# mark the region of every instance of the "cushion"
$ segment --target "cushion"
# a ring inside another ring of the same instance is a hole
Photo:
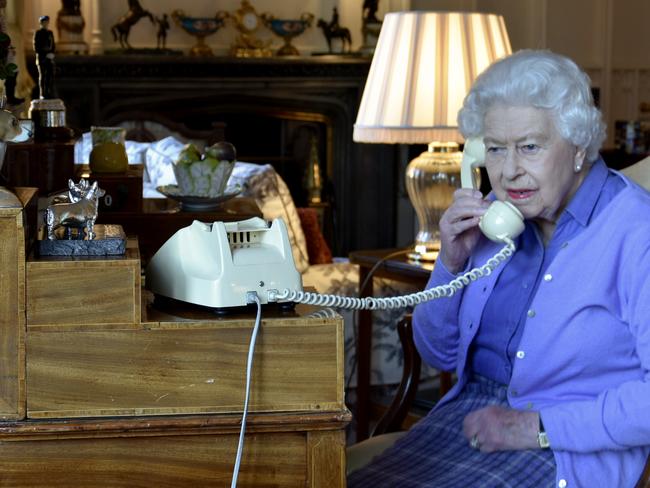
[[[346,474],[349,475],[353,472],[366,466],[371,462],[374,457],[380,454],[390,447],[394,445],[397,440],[407,434],[407,431],[399,431],[376,436],[355,444],[346,449]]]
[[[318,213],[315,208],[298,208],[297,210],[299,215],[303,232],[305,236],[309,261],[310,265],[319,264],[326,264],[332,262],[332,253],[321,231],[321,227],[319,222]]]
[[[621,172],[628,177],[647,190],[650,190],[650,157],[641,160],[634,164],[623,169]]]
[[[145,192],[144,198],[161,197],[163,196],[156,191],[157,186],[172,185],[177,184],[173,168],[173,163],[184,146],[182,142],[177,140],[172,137],[168,137],[152,143],[143,143],[147,145],[145,153],[145,167],[148,178],[146,180],[150,184],[145,186],[151,193]],[[133,144],[142,144],[129,141],[127,141],[127,148]]]

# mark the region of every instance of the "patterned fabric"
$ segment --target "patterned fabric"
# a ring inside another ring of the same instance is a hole
[[[404,308],[394,310],[381,310],[373,311],[371,385],[397,384],[401,379],[403,364],[403,350],[395,327],[398,322],[407,312]],[[359,274],[359,266],[349,263],[348,259],[334,258],[333,264],[311,265],[302,275],[303,287],[313,287],[318,293],[358,296]],[[344,318],[345,362],[346,386],[356,386],[356,340],[357,324],[355,312],[348,310],[338,310],[339,314]],[[373,282],[374,296],[381,297],[402,295],[418,291],[414,286],[408,284],[376,277]],[[422,378],[429,378],[433,376],[434,370],[423,364]]]
[[[316,209],[312,208],[297,208],[300,219],[302,229],[305,235],[309,259],[309,264],[327,264],[332,263],[332,256],[331,251],[321,231]]]
[[[282,217],[287,227],[295,265],[297,270],[302,274],[309,266],[309,260],[306,241],[301,225],[299,216],[292,197],[286,184],[271,165],[263,165],[264,170],[250,177],[247,181],[243,194],[255,198],[265,219],[270,220]]]
[[[506,387],[488,379],[476,376],[454,401],[434,410],[430,414],[415,425],[391,447],[378,456],[368,465],[352,473],[348,478],[348,488],[374,487],[445,488],[471,487],[476,488],[552,488],[555,484],[556,470],[552,450],[500,451],[488,454],[471,448],[462,434],[462,421],[469,412],[491,405],[507,406]]]

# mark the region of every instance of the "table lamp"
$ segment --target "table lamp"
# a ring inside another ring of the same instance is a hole
[[[510,53],[511,49],[503,18],[495,14],[409,11],[389,13],[385,15],[363,94],[353,133],[353,141],[371,143],[428,143],[428,150],[410,162],[406,170],[406,185],[409,197],[417,215],[419,226],[413,251],[409,255],[410,259],[430,261],[436,259],[440,244],[438,223],[442,214],[451,203],[453,193],[460,185],[460,163],[462,154],[458,149],[462,138],[457,127],[457,113],[475,77],[495,60]]]

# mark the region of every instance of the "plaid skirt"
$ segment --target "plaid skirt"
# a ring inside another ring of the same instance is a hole
[[[556,470],[554,458],[551,450],[499,451],[492,453],[483,453],[471,448],[462,434],[463,419],[470,412],[491,405],[507,406],[506,386],[476,375],[465,387],[457,398],[430,413],[411,428],[408,434],[401,438],[391,447],[373,459],[369,465],[350,474],[348,478],[348,488],[382,488],[413,487],[458,488],[471,487],[494,488],[498,487],[539,488],[555,486]]]

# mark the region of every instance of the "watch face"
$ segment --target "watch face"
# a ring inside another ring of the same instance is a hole
[[[257,15],[253,14],[255,13],[248,13],[244,14],[242,18],[242,23],[245,28],[250,31],[254,30],[257,28],[258,20]]]
[[[538,443],[540,448],[545,449],[550,448],[550,442],[548,438],[548,436],[546,432],[542,431],[543,432],[538,432]]]

